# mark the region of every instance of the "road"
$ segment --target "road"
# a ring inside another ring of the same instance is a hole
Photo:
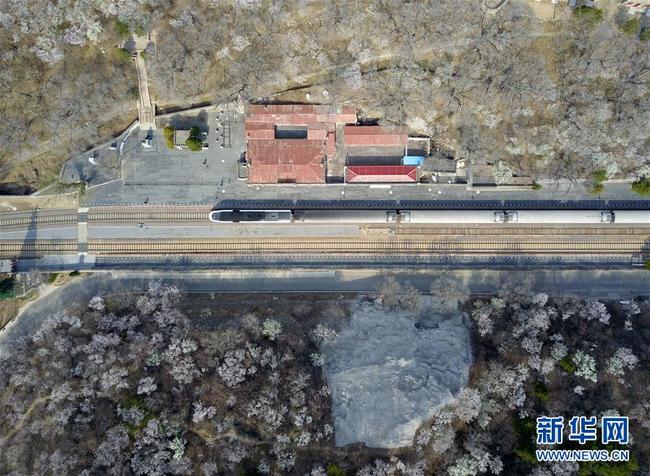
[[[75,307],[84,307],[90,298],[98,294],[138,293],[145,289],[151,280],[161,280],[166,283],[175,285],[185,292],[205,293],[210,292],[224,293],[263,292],[272,293],[295,292],[374,292],[385,276],[392,275],[402,283],[410,283],[422,292],[427,292],[439,270],[398,272],[390,273],[375,269],[348,269],[340,271],[322,270],[261,271],[175,272],[172,276],[167,272],[100,272],[77,279],[33,303],[0,333],[0,352],[7,350],[10,343],[23,336],[30,335],[54,309],[74,312]],[[608,271],[586,270],[536,270],[521,272],[485,270],[458,270],[449,272],[452,277],[468,286],[473,294],[490,294],[499,290],[506,279],[522,282],[531,279],[531,292],[543,292],[554,295],[563,294],[576,294],[585,297],[627,299],[650,292],[650,273],[644,270],[622,270]]]

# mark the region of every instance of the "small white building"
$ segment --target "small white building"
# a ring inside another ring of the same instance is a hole
[[[643,15],[650,16],[650,0],[628,0],[621,4],[621,7],[625,8],[630,15],[634,15],[639,14]]]
[[[13,272],[14,266],[14,261],[12,260],[3,259],[1,260],[0,261],[0,273],[6,273],[10,274]]]

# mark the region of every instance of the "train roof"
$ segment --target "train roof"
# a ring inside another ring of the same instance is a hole
[[[410,216],[410,222],[415,223],[495,223],[495,212],[500,212],[503,210],[413,210],[409,212]]]
[[[547,223],[597,223],[601,222],[603,218],[603,214],[609,214],[609,210],[516,210],[518,223],[538,223],[542,224]]]
[[[441,199],[419,200],[356,200],[350,199],[338,200],[235,200],[227,199],[218,203],[215,209],[230,209],[234,208],[245,209],[290,209],[294,210],[305,209],[356,209],[417,210],[581,210],[650,210],[650,200],[646,199],[634,200],[447,200]]]

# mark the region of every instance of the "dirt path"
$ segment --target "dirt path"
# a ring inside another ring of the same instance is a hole
[[[27,196],[19,195],[13,196],[9,195],[5,196],[0,196],[0,212],[7,212],[33,210],[37,208],[42,209],[61,209],[78,208],[79,204],[79,196],[78,192],[69,192],[71,193],[37,196]]]

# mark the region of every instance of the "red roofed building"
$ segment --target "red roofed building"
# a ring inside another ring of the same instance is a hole
[[[247,139],[251,140],[268,139],[274,139],[275,133],[273,127],[268,127],[268,124],[262,123],[247,123],[245,124],[245,128]]]
[[[386,166],[350,166],[346,167],[346,183],[413,183],[418,181],[418,170],[416,166],[397,166],[390,165]]]
[[[408,151],[408,129],[404,127],[376,126],[357,126],[356,110],[350,106],[334,107],[326,105],[250,105],[245,124],[247,147],[246,159],[249,165],[248,182],[254,184],[294,183],[299,184],[317,184],[326,182],[326,176],[337,181],[344,179],[349,183],[403,183],[418,182],[418,167],[399,165]]]
[[[332,106],[324,105],[249,105],[249,114],[246,122],[261,122],[274,124],[295,125],[304,125],[314,123],[328,123],[355,124],[357,120],[356,110],[350,106],[344,106],[337,110],[333,110]]]
[[[325,183],[325,148],[322,140],[272,139],[270,140],[252,140],[248,142],[247,156],[250,166],[248,177],[249,183],[260,184],[289,183],[305,184],[314,183]]]
[[[344,129],[345,145],[349,147],[360,146],[400,146],[406,148],[408,141],[408,129],[404,127],[368,126],[346,126]]]
[[[325,182],[325,163],[328,158],[333,159],[336,152],[336,124],[354,124],[357,120],[355,108],[348,106],[335,108],[325,105],[250,105],[248,115],[245,121],[245,132],[247,140],[247,152],[246,156],[249,167],[248,182],[256,184],[289,183],[305,184]]]

